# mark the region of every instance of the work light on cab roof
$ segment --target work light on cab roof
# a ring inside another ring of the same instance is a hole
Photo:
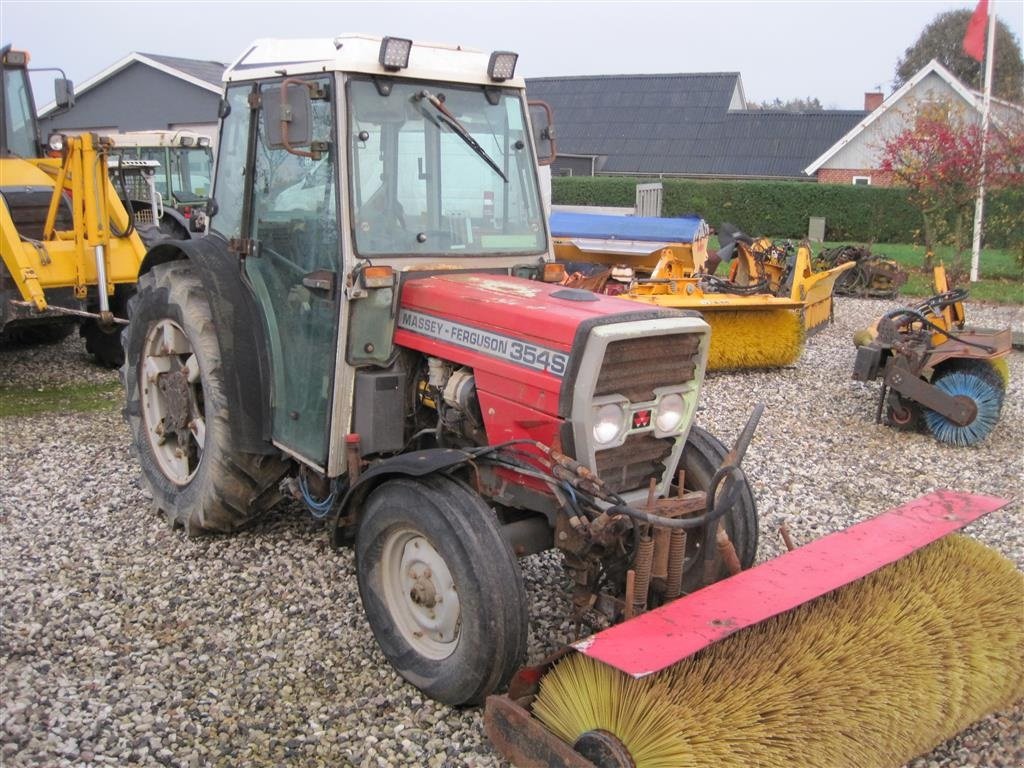
[[[397,71],[408,67],[412,40],[394,37],[384,37],[381,42],[379,57],[380,64],[388,71]]]

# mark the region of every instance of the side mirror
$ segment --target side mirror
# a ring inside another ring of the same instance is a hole
[[[552,110],[547,103],[539,101],[528,102],[530,120],[539,166],[551,165],[556,158],[556,152],[555,133],[553,123]]]
[[[279,86],[265,87],[262,91],[262,107],[267,143],[272,148],[283,148],[291,152],[293,147],[309,146],[311,142],[312,116],[310,92],[302,81],[287,79]],[[303,87],[288,87],[296,84]]]
[[[54,83],[55,101],[57,107],[63,109],[68,109],[74,106],[75,98],[73,82],[69,79],[65,78],[57,78]]]

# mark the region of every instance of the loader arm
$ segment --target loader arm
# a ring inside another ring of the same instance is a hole
[[[3,245],[3,260],[23,299],[39,310],[47,309],[46,290],[53,288],[73,288],[78,298],[84,298],[92,285],[103,298],[112,294],[116,284],[135,282],[145,253],[145,248],[107,175],[104,147],[91,135],[68,137],[63,157],[59,159],[4,160],[5,200],[17,193],[16,188],[23,187],[38,191],[51,190],[41,237],[33,237],[20,229],[7,204],[0,215],[0,241]],[[70,195],[71,227],[65,230],[56,216],[66,193]]]

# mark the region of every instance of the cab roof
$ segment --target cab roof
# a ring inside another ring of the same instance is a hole
[[[356,72],[400,78],[424,79],[505,87],[525,88],[525,81],[518,76],[503,82],[492,81],[486,72],[491,53],[455,45],[413,41],[408,67],[397,71],[388,71],[379,62],[379,53],[383,37],[358,34],[346,34],[330,39],[260,39],[253,42],[224,72],[224,82],[231,83],[323,72]]]

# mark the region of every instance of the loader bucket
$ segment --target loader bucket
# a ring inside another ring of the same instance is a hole
[[[1008,503],[1002,499],[939,490],[587,638],[544,667],[524,670],[505,696],[488,698],[484,727],[498,750],[516,765],[577,768],[643,766],[772,766],[901,765],[983,716],[1024,696],[1024,629],[1017,620],[1024,577],[1007,559],[965,536],[941,538]]]

